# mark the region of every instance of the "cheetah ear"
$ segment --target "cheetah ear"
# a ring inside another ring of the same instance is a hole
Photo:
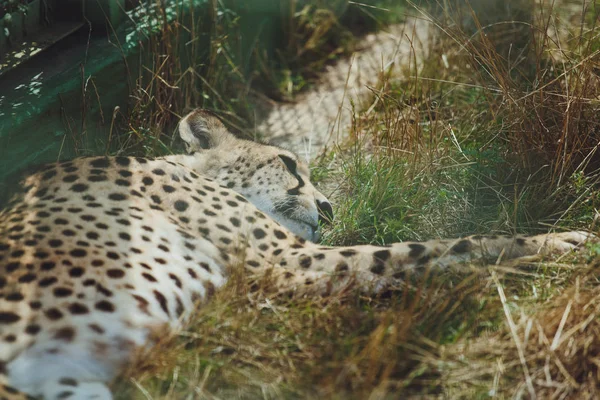
[[[235,138],[217,117],[206,110],[198,109],[193,111],[183,118],[179,123],[179,135],[185,143],[188,152],[192,153],[196,151],[218,147],[229,138]]]

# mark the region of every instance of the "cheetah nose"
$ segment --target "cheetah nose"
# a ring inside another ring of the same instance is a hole
[[[318,221],[320,225],[331,225],[333,218],[333,210],[331,204],[327,201],[320,201],[318,200],[316,201],[319,214]]]

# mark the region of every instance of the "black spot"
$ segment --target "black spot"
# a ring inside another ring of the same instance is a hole
[[[142,180],[143,184],[146,185],[151,185],[155,182],[154,181],[151,177],[144,177]]]
[[[71,183],[77,180],[78,178],[78,176],[73,174],[65,176],[62,180],[66,183]]]
[[[122,201],[127,199],[127,196],[121,193],[112,193],[107,197],[111,200],[116,201]]]
[[[75,257],[79,258],[84,257],[87,255],[87,250],[78,248],[76,249],[71,250],[69,254],[74,257]]]
[[[175,275],[173,273],[169,273],[169,276],[174,282],[178,288],[182,288],[182,284],[180,279]]]
[[[3,389],[7,392],[13,394],[19,394],[19,391],[16,389],[8,385],[2,385]]]
[[[93,182],[100,182],[107,181],[108,179],[106,175],[93,175],[88,178],[88,181]]]
[[[78,386],[78,382],[74,379],[70,378],[62,378],[59,380],[59,384],[67,386],[71,386],[76,387]]]
[[[115,160],[117,164],[124,167],[130,165],[130,159],[127,157],[117,156],[119,157],[115,157]]]
[[[185,201],[181,200],[177,200],[174,204],[174,206],[177,211],[184,212],[189,206],[189,204]]]
[[[152,172],[153,173],[156,175],[161,176],[165,175],[165,171],[159,168],[155,168],[157,169],[153,169]]]
[[[21,293],[17,292],[16,292],[6,295],[5,300],[11,302],[18,302],[23,300],[24,298],[24,297]]]
[[[106,300],[103,300],[96,303],[95,306],[96,309],[105,312],[114,312],[115,309],[113,304],[110,302]]]
[[[524,246],[526,244],[526,240],[522,238],[516,238],[516,243],[520,246]]]
[[[58,281],[59,280],[55,277],[51,276],[52,277],[48,277],[41,279],[38,283],[39,287],[47,287],[52,285]]]
[[[377,275],[383,275],[383,274],[385,270],[385,266],[383,263],[379,262],[377,263],[375,263],[370,269],[371,272]]]
[[[86,314],[90,311],[86,305],[79,303],[71,303],[68,308],[71,314],[76,315],[81,315]]]
[[[90,165],[94,168],[108,168],[110,165],[109,159],[105,157],[103,158],[98,158],[90,162]]]
[[[310,267],[312,263],[312,258],[308,256],[304,255],[301,255],[299,258],[299,266],[305,269],[311,268]]]
[[[281,239],[282,240],[287,238],[287,235],[282,231],[276,229],[275,231],[274,229],[274,234],[277,239]]]
[[[40,301],[34,301],[29,303],[30,307],[33,310],[37,310],[41,309],[42,305]]]
[[[7,270],[5,271],[9,273],[13,272],[19,268],[20,264],[19,262],[13,262],[6,264],[5,269]]]
[[[55,169],[51,169],[51,170],[43,174],[42,177],[43,180],[48,180],[52,178],[57,175],[57,173]]]
[[[340,251],[340,255],[341,255],[345,257],[350,257],[356,255],[357,252],[354,250],[349,249],[351,250],[346,250]]]
[[[335,270],[337,272],[343,272],[348,271],[349,268],[347,263],[342,261],[341,261],[336,265]]]
[[[171,193],[175,191],[176,190],[173,186],[167,185],[163,185],[162,187],[165,192],[167,193]]]
[[[210,273],[212,272],[210,267],[207,263],[203,262],[200,262],[199,265],[201,267],[206,270],[206,271]]]
[[[117,179],[116,181],[115,179],[115,184],[119,186],[126,187],[132,186],[131,185],[131,184],[128,180],[122,179]]]
[[[35,335],[40,332],[41,328],[40,325],[34,324],[29,324],[25,329],[26,334]]]
[[[97,324],[93,323],[88,325],[88,327],[93,331],[99,334],[101,334],[105,333],[105,330],[100,326]]]
[[[53,240],[49,240],[48,243],[50,246],[51,247],[56,248],[62,246],[63,244],[62,240],[56,239],[51,239]]]
[[[63,313],[59,310],[56,308],[49,308],[51,309],[47,309],[45,312],[46,317],[51,320],[58,320],[62,318],[63,317]]]
[[[227,226],[220,224],[216,224],[215,226],[219,229],[225,232],[226,232],[230,233],[231,231]]]
[[[451,251],[457,254],[461,254],[469,252],[471,249],[471,243],[468,239],[464,239],[462,240],[461,240],[457,243],[451,248]]]
[[[69,274],[70,276],[75,278],[80,277],[84,274],[84,269],[80,267],[74,267],[69,270]]]
[[[44,197],[47,193],[48,189],[38,189],[33,195],[34,197],[38,197],[39,198]]]
[[[78,192],[78,193],[86,191],[89,187],[88,185],[82,183],[78,183],[71,186],[70,190],[74,192]]]
[[[54,297],[67,297],[72,295],[73,293],[72,289],[67,288],[63,287],[58,287],[53,290]]]
[[[412,243],[408,244],[409,249],[410,247],[409,257],[416,258],[417,258],[427,249],[424,245],[416,243]]]
[[[185,309],[181,300],[179,296],[176,296],[176,309],[175,311],[178,318],[184,313]]]
[[[128,233],[122,232],[119,233],[119,238],[121,238],[123,240],[129,241],[131,240],[131,236]]]
[[[263,229],[257,228],[253,230],[253,233],[257,240],[258,239],[263,239],[265,236],[266,238],[266,233]]]
[[[20,316],[14,313],[10,312],[0,312],[0,324],[12,324],[18,322],[21,318]]]
[[[156,299],[159,303],[163,311],[168,315],[170,315],[168,308],[168,305],[166,297],[163,294],[156,290],[153,291],[153,292]]]
[[[99,236],[96,232],[88,232],[86,235],[87,238],[92,240],[96,240],[100,237]]]
[[[142,277],[143,277],[150,282],[157,282],[156,278],[152,275],[152,274],[144,272],[146,273],[142,273]]]
[[[161,200],[159,196],[155,195],[151,195],[151,200],[156,204],[161,204]]]
[[[41,262],[40,269],[44,271],[49,271],[55,268],[56,264],[55,262],[51,261],[46,261],[42,263]]]
[[[430,255],[425,255],[417,260],[417,265],[421,266],[426,264],[430,261],[431,257]]]
[[[111,278],[117,279],[125,276],[125,272],[119,269],[110,269],[107,271],[107,275]]]
[[[27,273],[27,274],[21,276],[18,280],[21,283],[29,283],[37,279],[37,277],[35,274],[31,273]]]
[[[96,290],[100,293],[107,297],[112,297],[114,293],[103,286],[99,283],[97,283],[96,286]]]
[[[391,254],[389,250],[378,250],[373,253],[374,260],[377,261],[385,262],[386,261],[391,257]]]
[[[75,335],[75,330],[71,327],[65,327],[56,331],[54,338],[58,340],[63,340],[68,342],[72,341]]]

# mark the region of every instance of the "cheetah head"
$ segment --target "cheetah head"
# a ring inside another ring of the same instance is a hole
[[[183,118],[179,124],[179,133],[186,145],[187,151],[194,157],[193,166],[196,171],[241,194],[262,211],[300,237],[313,241],[318,241],[320,223],[330,221],[333,215],[331,203],[311,184],[308,166],[293,153],[281,148],[237,138],[227,130],[220,120],[207,111],[195,110]]]

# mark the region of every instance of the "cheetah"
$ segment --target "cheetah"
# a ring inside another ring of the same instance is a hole
[[[568,232],[527,237],[473,236],[460,239],[397,243],[384,247],[366,245],[340,248],[317,245],[321,224],[333,218],[332,204],[310,183],[308,167],[293,153],[281,148],[235,138],[215,115],[197,109],[181,119],[178,130],[188,152],[156,158],[126,157],[89,157],[47,165],[23,179],[20,187],[0,214],[0,374],[4,384],[0,397],[10,399],[32,396],[48,399],[112,399],[108,385],[127,365],[136,349],[147,346],[157,329],[177,330],[226,282],[234,268],[244,268],[256,276],[269,276],[277,289],[285,293],[323,296],[352,286],[369,293],[403,280],[411,270],[445,266],[477,259],[515,258],[542,252],[565,252],[575,248],[589,237],[585,232]]]

